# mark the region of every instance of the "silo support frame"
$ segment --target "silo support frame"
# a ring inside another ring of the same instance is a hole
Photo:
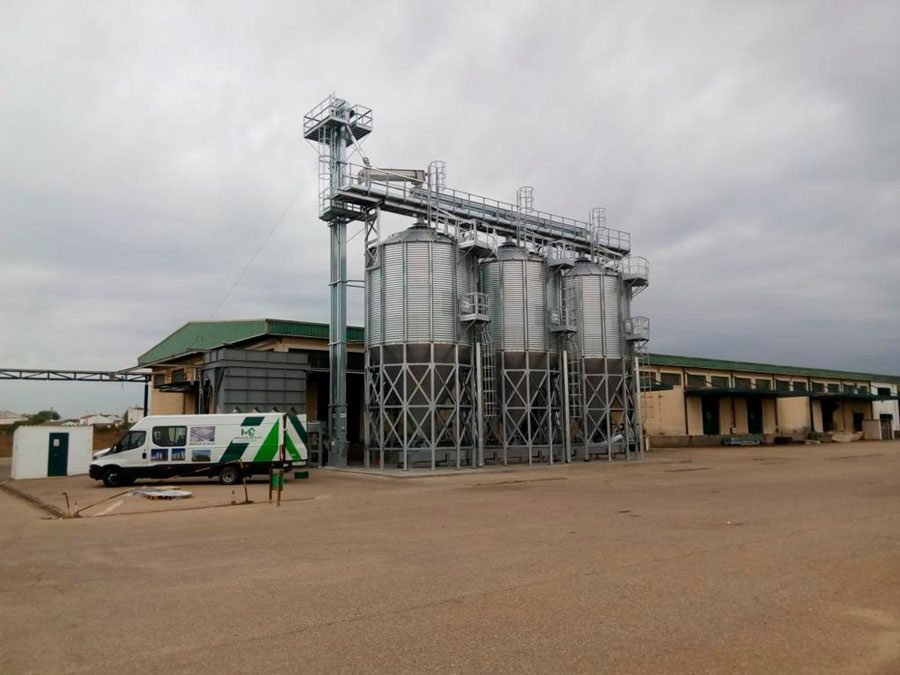
[[[382,346],[368,351],[367,384],[367,458],[377,447],[379,468],[383,469],[390,460],[389,453],[398,457],[400,466],[407,471],[426,454],[430,469],[437,469],[439,450],[448,453],[442,462],[459,467],[463,465],[463,449],[468,450],[468,462],[475,464],[474,435],[469,430],[473,421],[473,403],[471,391],[473,372],[467,360],[462,364],[459,345],[446,345],[441,358],[436,358],[436,345],[398,345],[393,357],[397,361],[386,360],[386,348]],[[419,354],[411,354],[410,346],[419,348]],[[373,363],[373,354],[377,354],[377,363]]]
[[[559,380],[561,373],[558,355],[549,352],[533,353],[510,353],[500,352],[501,405],[499,409],[500,419],[500,431],[504,465],[508,465],[510,457],[526,452],[529,465],[534,463],[536,450],[538,461],[553,463],[554,446],[564,447],[565,433],[557,444],[554,437],[554,413],[561,411],[563,397]],[[543,457],[546,449],[547,457]]]
[[[633,387],[632,378],[629,372],[628,359],[622,359],[621,368],[623,372],[616,372],[617,368],[611,369],[607,359],[583,359],[582,371],[580,375],[581,387],[581,399],[578,405],[581,415],[580,423],[577,427],[580,435],[579,442],[582,449],[582,457],[586,462],[594,455],[605,455],[608,461],[613,457],[613,440],[620,424],[623,441],[634,436],[634,407],[632,392]]]

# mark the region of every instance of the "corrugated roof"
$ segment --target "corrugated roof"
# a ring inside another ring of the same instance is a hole
[[[896,383],[900,383],[900,376],[825,369],[770,364],[685,356],[658,354],[649,354],[649,364],[656,366],[667,366],[704,369],[787,375],[840,380],[882,381]]]
[[[282,337],[302,337],[328,339],[329,324],[266,319],[218,321],[196,321],[187,323],[138,358],[138,364],[143,365],[240,342],[250,339],[269,336]],[[364,338],[363,329],[359,327],[347,326],[347,339],[352,342],[361,342]]]

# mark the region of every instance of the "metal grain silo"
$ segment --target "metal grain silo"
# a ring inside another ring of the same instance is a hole
[[[597,453],[611,458],[613,452],[622,449],[627,453],[635,440],[635,397],[633,391],[633,351],[626,332],[626,323],[630,315],[630,294],[619,265],[609,262],[603,264],[583,259],[577,261],[564,278],[565,296],[572,310],[575,331],[568,343],[568,389],[572,422],[573,445],[580,445],[584,460]]]
[[[559,378],[558,340],[552,328],[551,316],[559,316],[559,290],[558,277],[543,258],[512,244],[505,244],[497,249],[495,256],[482,264],[482,289],[489,299],[491,311],[490,333],[495,354],[498,379],[498,418],[491,423],[489,444],[494,446],[494,461],[501,459],[505,463],[512,457],[529,461],[553,460],[554,452],[562,450],[561,416],[562,400]]]
[[[457,287],[462,274],[464,286],[471,284],[471,272],[459,262],[459,252],[455,240],[420,224],[380,241],[366,276],[366,352],[367,463],[373,455],[381,465],[395,463],[407,469],[417,464],[461,463],[463,447],[471,447],[471,433],[464,421],[470,418],[471,398],[469,338],[459,323]]]

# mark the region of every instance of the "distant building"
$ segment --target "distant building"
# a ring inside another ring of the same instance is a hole
[[[120,416],[98,413],[85,415],[79,418],[79,423],[84,426],[113,426],[122,424],[123,420]]]
[[[0,426],[10,426],[19,422],[23,422],[28,420],[28,416],[22,415],[6,410],[0,410]]]
[[[144,417],[144,410],[143,406],[135,405],[133,406],[129,406],[126,412],[126,418],[125,420],[129,425],[134,424],[139,421]]]

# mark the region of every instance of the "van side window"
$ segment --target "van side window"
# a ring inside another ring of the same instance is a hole
[[[172,447],[186,444],[187,431],[187,427],[183,426],[166,426],[162,427],[154,427],[152,433],[153,444],[162,447]]]
[[[146,436],[146,431],[132,431],[127,433],[121,442],[121,451],[126,451],[140,447],[144,444]]]

